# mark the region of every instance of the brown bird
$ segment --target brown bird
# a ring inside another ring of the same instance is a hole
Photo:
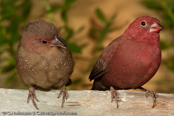
[[[63,92],[62,106],[61,104],[62,108],[65,101],[65,97],[66,99],[68,98],[68,94],[65,86],[70,84],[71,83],[70,76],[72,74],[73,70],[74,62],[70,51],[65,42],[61,37],[57,28],[52,24],[42,20],[34,20],[29,23],[24,29],[22,33],[22,38],[20,43],[18,47],[17,60],[17,70],[20,76],[20,77],[25,84],[30,87],[29,89],[29,93],[27,103],[29,103],[30,98],[32,101],[34,106],[38,109],[37,105],[36,104],[34,100],[39,101],[36,97],[35,93],[35,89],[38,89],[48,91],[48,90],[62,88],[58,96],[58,99]]]
[[[138,18],[129,25],[129,26],[122,35],[114,40],[106,47],[96,63],[93,68],[89,77],[90,81],[94,79],[92,90],[109,90],[110,88],[112,100],[111,101],[115,100],[118,108],[118,104],[117,102],[118,98],[118,94],[116,90],[125,89],[140,89],[146,92],[146,97],[150,94],[152,95],[153,101],[153,106],[151,107],[154,107],[156,102],[156,93],[150,90],[146,90],[141,86],[143,85],[147,82],[154,76],[158,69],[160,65],[161,59],[161,52],[159,43],[160,39],[159,32],[163,29],[158,19],[148,16],[144,16]]]

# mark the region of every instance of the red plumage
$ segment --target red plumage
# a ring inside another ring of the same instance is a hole
[[[158,19],[152,17],[146,16],[145,16],[137,18],[135,21],[133,21],[122,35],[111,42],[105,49],[94,66],[89,77],[90,80],[94,80],[94,81],[92,89],[95,90],[107,90],[111,88],[112,87],[115,89],[136,89],[138,88],[148,93],[150,92],[151,93],[153,98],[154,98],[154,103],[153,108],[156,100],[156,96],[154,92],[145,89],[141,87],[143,85],[151,79],[157,71],[160,65],[161,59],[161,52],[159,42],[160,40],[159,33],[162,28]],[[113,95],[112,95],[115,99],[117,97]]]

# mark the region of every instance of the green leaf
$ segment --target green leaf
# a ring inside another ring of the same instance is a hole
[[[103,22],[106,24],[107,24],[107,20],[103,13],[102,12],[98,7],[95,12],[96,12],[97,17]]]
[[[11,38],[10,42],[13,46],[16,42],[19,42],[21,38],[21,34],[13,33]]]
[[[0,35],[0,39],[1,37],[0,41],[0,45],[3,45],[5,42],[5,37],[1,32]]]
[[[108,23],[105,27],[101,32],[97,42],[100,44],[102,43],[106,36],[109,31],[110,24]]]
[[[113,23],[113,22],[115,19],[117,15],[115,13],[111,18],[109,22],[112,23]]]
[[[3,67],[2,68],[1,72],[4,73],[6,73],[14,69],[15,67],[15,65],[10,64],[8,65],[7,65]]]
[[[17,33],[17,32],[21,19],[19,16],[16,16],[11,22],[8,32],[9,31],[12,33]]]
[[[150,0],[144,0],[142,3],[148,8],[159,11],[160,10],[162,10],[162,8],[159,3],[159,1],[156,1],[152,0],[154,1]]]
[[[12,73],[10,77],[8,77],[8,81],[7,79],[6,84],[8,84],[13,81],[17,74],[16,70],[15,72]]]
[[[77,33],[78,33],[82,32],[85,28],[85,26],[81,26],[77,31]]]
[[[73,43],[71,43],[67,41],[67,43],[66,41],[67,45],[72,53],[81,53],[81,48],[75,44]]]
[[[32,7],[32,3],[31,0],[24,0],[22,4],[19,6],[22,7],[22,13],[21,18],[23,18],[23,20],[26,20],[28,17]]]
[[[171,47],[171,43],[170,43],[167,41],[165,41],[161,40],[160,43],[160,48],[163,50],[167,49]]]
[[[67,17],[66,13],[67,15],[67,10],[62,10],[61,15],[62,20],[65,22],[67,22]]]
[[[8,65],[7,65],[3,67],[2,67],[1,71],[2,73],[6,73],[14,69],[15,69],[16,65],[16,61],[13,57],[12,59],[7,59]]]
[[[89,32],[90,37],[96,39],[99,34],[100,34],[100,30],[98,30],[92,27]]]
[[[1,20],[8,19],[14,14],[15,10],[14,8],[10,8],[6,10],[6,13],[2,13],[1,12],[2,16]]]
[[[71,27],[65,26],[66,35],[65,40],[69,40],[73,35],[74,34],[73,29],[69,28]]]
[[[174,57],[173,57],[169,59],[167,63],[167,65],[168,69],[172,71],[173,73],[174,71]]]
[[[69,6],[77,0],[65,0],[65,4],[64,2],[65,6]]]
[[[16,64],[16,59],[7,59],[7,61],[10,65],[11,64],[15,66]]]
[[[99,45],[97,47],[97,51],[100,51],[104,49],[103,46]]]
[[[74,80],[73,80],[72,84],[78,84],[82,82],[84,80],[82,78],[78,78]]]
[[[72,6],[72,2],[73,3],[77,0],[64,0],[64,3],[61,8],[62,12],[61,13],[61,17],[62,19],[66,24],[67,20],[67,12],[70,6],[71,4]]]
[[[63,6],[58,6],[54,7],[54,5],[49,11],[48,9],[47,13],[52,13],[56,11],[61,9],[62,7]]]
[[[167,9],[172,10],[170,11],[174,10],[174,0],[167,0],[164,2],[168,3],[165,5],[167,5]]]
[[[0,51],[0,57],[3,53],[3,51]]]

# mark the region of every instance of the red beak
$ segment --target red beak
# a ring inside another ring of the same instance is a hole
[[[151,25],[149,33],[150,32],[160,32],[163,28],[159,23],[155,22]]]

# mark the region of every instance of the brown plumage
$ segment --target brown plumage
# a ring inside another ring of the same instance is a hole
[[[118,93],[114,90],[125,89],[136,89],[138,88],[146,92],[146,95],[151,94],[153,98],[154,102],[152,107],[156,106],[155,105],[156,100],[156,96],[155,92],[148,90],[145,89],[141,87],[143,85],[151,79],[157,71],[160,65],[161,59],[161,52],[159,44],[160,39],[159,34],[160,30],[162,30],[162,28],[158,19],[151,17],[147,16],[143,16],[138,18],[130,24],[128,28],[126,30],[121,36],[111,42],[105,49],[94,66],[89,77],[90,80],[94,80],[92,90],[111,90],[112,100],[112,102],[114,98],[116,102],[117,101]]]
[[[62,88],[61,92],[60,92],[58,96],[59,98],[61,94],[63,91],[63,95],[62,106],[62,108],[65,100],[68,96],[65,85],[67,85],[71,83],[70,76],[72,74],[73,70],[74,62],[70,51],[63,39],[61,38],[57,28],[52,24],[42,20],[34,20],[29,23],[24,29],[22,33],[22,38],[20,43],[18,47],[17,60],[17,70],[20,76],[20,77],[25,84],[30,87],[29,92],[28,99],[27,103],[31,99],[35,107],[38,109],[37,104],[36,106],[35,100],[37,100],[38,101],[35,95],[35,89],[45,90],[47,91],[48,90]]]

